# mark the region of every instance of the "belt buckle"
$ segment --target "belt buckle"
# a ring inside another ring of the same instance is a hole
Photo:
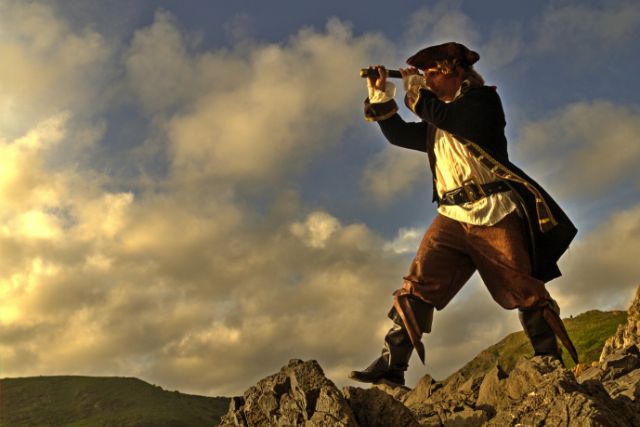
[[[477,184],[474,178],[466,179],[462,184],[462,188],[466,195],[470,203],[473,203],[487,196],[481,185]]]

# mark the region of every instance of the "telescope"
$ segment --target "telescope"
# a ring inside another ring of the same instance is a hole
[[[363,68],[360,71],[360,77],[365,78],[376,78],[376,79],[380,77],[378,72],[377,69]],[[387,69],[387,78],[402,78],[402,76],[399,70]]]

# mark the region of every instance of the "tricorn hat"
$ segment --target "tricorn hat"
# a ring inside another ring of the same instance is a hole
[[[406,61],[408,65],[424,70],[437,67],[441,61],[449,60],[464,66],[468,66],[472,65],[479,60],[480,56],[474,51],[470,50],[462,44],[454,42],[449,42],[439,45],[431,46],[421,50],[412,56]]]

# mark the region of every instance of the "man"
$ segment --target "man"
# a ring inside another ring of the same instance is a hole
[[[495,301],[507,309],[518,309],[521,322],[536,355],[549,355],[560,358],[557,335],[577,363],[577,355],[559,316],[559,308],[545,288],[546,282],[560,275],[557,262],[577,233],[577,229],[550,196],[535,182],[508,160],[505,121],[500,99],[494,87],[485,86],[482,77],[472,68],[479,55],[460,44],[451,42],[421,50],[406,61],[410,68],[401,70],[406,91],[405,104],[423,121],[408,124],[397,113],[398,107],[393,99],[395,87],[386,81],[386,70],[380,66],[369,68],[378,71],[380,78],[368,78],[369,97],[365,101],[365,118],[378,123],[385,137],[394,145],[427,153],[433,180],[433,200],[438,206],[438,214],[426,232],[401,288],[394,292],[393,307],[388,315],[395,323],[387,334],[381,355],[363,371],[351,371],[350,378],[364,382],[389,381],[404,385],[404,374],[414,347],[424,364],[424,348],[420,335],[430,332],[434,309],[442,310],[477,269]]]

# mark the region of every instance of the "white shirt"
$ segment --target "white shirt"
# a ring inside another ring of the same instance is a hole
[[[437,160],[435,167],[436,190],[440,198],[447,191],[453,190],[462,186],[463,182],[472,179],[478,184],[488,183],[495,181],[495,177],[486,167],[476,160],[460,142],[448,132],[437,128],[435,136],[434,152]],[[492,226],[518,208],[508,191],[489,195],[479,200],[461,205],[442,205],[438,207],[438,212],[443,215],[455,220],[475,225]]]

